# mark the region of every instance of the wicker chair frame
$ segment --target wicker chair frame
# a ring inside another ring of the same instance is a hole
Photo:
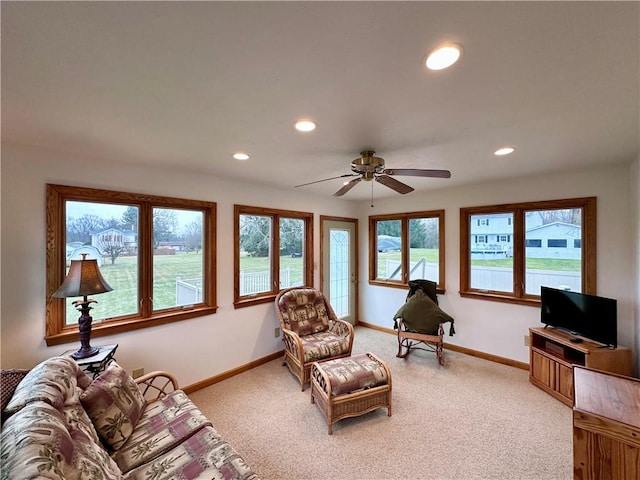
[[[387,384],[336,396],[332,395],[330,380],[327,374],[322,368],[322,363],[317,362],[313,363],[311,383],[311,404],[316,403],[327,420],[328,426],[328,434],[331,435],[333,424],[344,418],[360,416],[379,408],[387,408],[387,415],[392,416],[392,386],[391,373],[387,365],[380,359],[372,353],[366,353],[369,357],[378,363],[385,369],[387,376]]]
[[[293,375],[297,378],[301,385],[301,391],[305,391],[305,385],[310,382],[311,372],[311,367],[314,361],[305,362],[304,358],[303,343],[300,336],[295,332],[286,328],[283,313],[279,307],[279,301],[281,297],[292,290],[301,289],[313,289],[310,287],[291,287],[280,291],[275,298],[275,311],[279,321],[282,334],[282,339],[285,346],[285,350],[283,364],[287,366]],[[354,336],[354,328],[350,323],[338,318],[326,296],[321,292],[316,289],[316,294],[323,297],[329,319],[329,330],[339,336],[344,337],[349,337],[349,343],[348,352],[338,355],[325,358],[320,361],[324,361],[347,357],[351,356]]]
[[[166,396],[173,391],[178,390],[178,384],[176,378],[170,373],[163,371],[154,371],[137,378],[134,380],[146,401],[150,403]]]

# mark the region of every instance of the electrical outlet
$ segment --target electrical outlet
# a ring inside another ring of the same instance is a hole
[[[135,378],[137,378],[143,376],[144,374],[145,369],[144,368],[140,368],[138,369],[134,369],[132,373],[132,377]]]
[[[524,335],[524,345],[526,346],[530,346],[530,336],[528,335]]]
[[[276,338],[280,337],[280,327],[276,327],[275,330],[275,338]]]

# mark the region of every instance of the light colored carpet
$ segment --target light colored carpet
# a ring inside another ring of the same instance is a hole
[[[333,435],[328,435],[326,422],[316,405],[310,404],[310,388],[301,393],[299,383],[278,359],[191,394],[191,398],[212,421],[215,427],[239,452],[253,469],[265,480],[288,479],[344,480],[423,479],[451,480],[455,479],[568,480],[572,478],[572,410],[529,383],[527,371],[445,350],[445,367],[439,366],[433,352],[414,351],[404,360],[396,357],[397,343],[395,336],[364,327],[356,327],[353,354],[373,352],[389,365],[392,374],[393,396],[392,416],[388,418],[386,409],[380,409],[360,417],[343,420],[334,425]]]

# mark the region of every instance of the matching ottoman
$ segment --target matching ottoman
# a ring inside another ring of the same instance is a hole
[[[343,418],[359,416],[379,408],[387,408],[389,417],[391,413],[391,399],[392,385],[390,372],[386,364],[372,353],[366,353],[359,355],[322,362],[313,362],[311,370],[311,403],[316,403],[328,421],[328,433],[332,435],[332,425]]]

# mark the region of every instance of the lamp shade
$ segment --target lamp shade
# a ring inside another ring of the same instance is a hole
[[[83,258],[82,260],[72,260],[69,271],[62,285],[51,296],[60,298],[84,296],[112,291],[112,287],[105,281],[100,272],[96,259],[88,259]]]

